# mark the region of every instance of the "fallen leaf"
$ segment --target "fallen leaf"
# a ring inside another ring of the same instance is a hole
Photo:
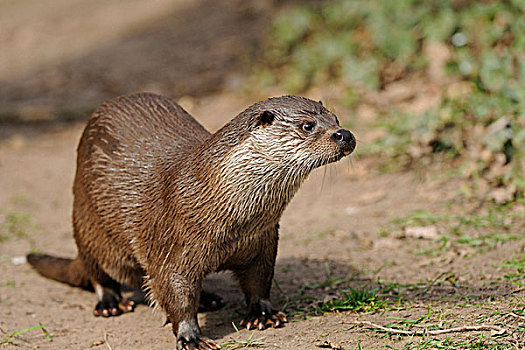
[[[496,330],[492,330],[490,334],[492,336],[490,337],[500,336],[506,333],[506,329],[502,328],[503,329]]]

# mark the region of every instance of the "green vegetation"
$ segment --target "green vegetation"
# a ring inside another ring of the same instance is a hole
[[[444,339],[427,338],[414,340],[409,342],[400,348],[388,346],[385,348],[399,350],[404,349],[408,350],[441,349],[453,350],[455,349],[459,350],[474,349],[499,350],[509,349],[509,343],[500,341],[487,336],[481,335],[460,339],[456,337],[448,337]]]
[[[522,227],[525,223],[523,213],[524,199],[519,200],[503,205],[489,204],[485,206],[483,212],[446,214],[434,214],[427,211],[417,211],[408,217],[395,219],[392,223],[397,227],[393,230],[399,232],[410,226],[436,226],[440,235],[435,241],[436,245],[419,253],[436,256],[452,247],[457,247],[462,245],[474,248],[480,253],[508,241],[520,241],[525,240],[525,234],[516,231],[516,227]]]
[[[489,197],[502,204],[524,196],[525,189],[525,53],[525,6],[522,0],[495,1],[411,0],[390,1],[372,0],[337,0],[289,6],[274,19],[261,63],[255,66],[251,86],[278,86],[292,93],[303,92],[315,86],[331,86],[331,90],[338,91],[339,101],[351,108],[364,101],[381,115],[373,123],[385,132],[373,142],[359,146],[358,152],[383,156],[387,168],[428,163],[437,158],[458,166],[458,174],[473,181],[472,194]],[[408,112],[392,102],[382,106],[374,102],[373,94],[405,81],[409,87],[415,79],[437,90],[438,102],[418,112]]]
[[[221,347],[234,350],[235,349],[253,348],[260,347],[264,347],[267,345],[261,340],[265,338],[264,337],[253,339],[253,332],[248,339],[243,341],[242,340],[238,340],[230,339],[228,342],[221,344]]]
[[[330,294],[323,300],[319,300],[319,298],[306,295],[299,295],[290,299],[284,308],[289,308],[288,314],[295,321],[299,319],[305,319],[311,316],[320,315],[327,312],[344,312],[367,313],[373,313],[386,310],[391,307],[395,308],[387,299],[379,295],[379,290],[366,288],[360,289],[350,288],[339,291],[337,295]]]
[[[37,329],[41,329],[47,341],[52,341],[52,339],[50,335],[46,329],[44,325],[40,325],[36,326],[30,327],[16,331],[13,332],[6,337],[4,339],[0,340],[0,345],[3,344],[10,342],[18,335]]]
[[[10,280],[9,280],[5,282],[5,285],[11,287],[11,288],[15,288],[16,287],[15,282],[16,281]]]
[[[427,314],[415,318],[397,317],[391,317],[395,322],[382,326],[364,322],[370,328],[394,340],[401,340],[406,336],[410,340],[401,347],[386,345],[386,349],[508,349],[520,343],[520,339],[525,335],[525,329],[519,326],[513,327],[512,323],[504,322],[503,327],[494,325],[494,323],[501,324],[501,320],[491,319],[502,316],[495,312],[490,316],[480,315],[477,320],[467,325],[457,325],[457,315],[441,309],[434,310],[429,307]],[[490,330],[490,335],[481,332]]]
[[[257,89],[279,87],[290,93],[317,95],[320,86],[355,116],[362,116],[363,106],[370,113],[357,122],[374,131],[357,148],[358,154],[374,156],[385,171],[407,168],[422,170],[422,175],[453,176],[462,178],[460,203],[453,203],[439,213],[422,211],[397,220],[380,232],[380,236],[398,235],[415,226],[434,226],[434,234],[421,241],[419,253],[447,259],[451,251],[460,252],[462,259],[484,252],[510,241],[522,243],[525,238],[523,234],[525,201],[525,60],[525,3],[520,0],[495,1],[413,0],[388,1],[374,0],[334,0],[321,2],[293,3],[284,7],[275,18],[264,50],[253,70],[249,85]],[[460,286],[455,272],[444,272],[432,280],[415,284],[379,283],[375,289],[348,289],[349,279],[334,280],[327,270],[327,278],[321,282],[302,286],[295,297],[286,300],[295,316],[344,311],[369,312],[410,309],[411,316],[396,318],[379,328],[366,327],[396,342],[388,349],[498,349],[517,348],[525,335],[525,328],[519,323],[525,314],[522,304],[507,310],[493,310],[491,295],[456,293],[450,295],[452,302],[449,308],[434,309],[429,305],[428,314],[419,316],[410,300],[427,300],[436,285],[447,285],[468,292],[471,286]],[[509,280],[520,288],[525,284],[525,256],[520,253],[497,266],[502,269],[501,279]],[[472,317],[467,313],[458,314],[457,308],[472,308],[478,315]],[[465,332],[447,332],[454,327],[465,327]],[[405,97],[391,97],[402,90]],[[488,330],[475,327],[488,324]],[[497,328],[506,328],[500,335]]]
[[[525,286],[525,253],[521,253],[511,259],[507,260],[502,264],[498,266],[505,268],[509,270],[504,276],[503,278],[510,281],[515,284],[519,286]],[[521,314],[525,311],[525,310],[521,310]]]
[[[253,338],[254,334],[253,332],[248,339],[244,340],[238,340],[232,339],[220,345],[226,349],[231,349],[233,350],[238,349],[249,348],[264,347],[267,345],[262,341],[265,337],[254,338],[256,339]],[[239,330],[236,325],[232,322],[233,327],[238,334]]]
[[[342,298],[336,299],[320,304],[319,309],[325,312],[354,311],[352,312],[374,312],[383,309],[387,306],[387,301],[377,296],[378,289],[368,290],[365,289],[361,290],[357,290],[351,287],[350,290],[342,292]]]
[[[314,315],[320,315],[326,312],[340,312],[347,311],[371,313],[386,309],[389,306],[388,301],[379,295],[380,289],[372,289],[365,287],[359,289],[347,286],[348,284],[355,276],[339,279],[333,278],[329,265],[326,262],[324,266],[326,274],[325,278],[320,282],[302,285],[294,296],[286,295],[281,289],[278,283],[274,279],[274,284],[276,288],[286,298],[280,302],[284,304],[283,309],[291,317],[297,319],[302,319]]]
[[[4,215],[0,215],[0,242],[4,241],[13,237],[26,237],[28,229],[34,226],[33,220],[30,215],[26,213],[16,212],[9,212]]]

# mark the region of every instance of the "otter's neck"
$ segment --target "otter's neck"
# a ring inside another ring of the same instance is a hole
[[[217,171],[214,175],[212,188],[216,189],[214,197],[222,210],[229,213],[230,217],[240,223],[245,222],[253,222],[258,220],[275,222],[279,220],[284,210],[310,172],[309,168],[303,166],[295,159],[289,156],[290,152],[284,152],[280,154],[276,151],[269,150],[262,145],[258,144],[257,139],[250,137],[243,142],[240,146],[232,149],[221,161],[216,167]]]
[[[221,231],[233,229],[245,225],[254,225],[278,221],[287,205],[311,171],[311,167],[301,163],[308,157],[298,152],[296,145],[283,145],[281,136],[281,143],[275,143],[276,137],[268,137],[266,131],[237,132],[244,129],[236,124],[235,120],[213,135],[185,157],[172,164],[170,171],[177,174],[169,178],[166,189],[170,192],[170,205],[174,206],[175,211],[190,215],[195,211],[202,214],[195,216],[205,221],[198,224],[214,225]],[[183,206],[183,210],[175,210],[179,206]],[[202,213],[209,213],[203,217]]]

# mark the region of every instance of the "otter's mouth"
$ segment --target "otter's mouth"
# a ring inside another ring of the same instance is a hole
[[[336,162],[343,158],[352,152],[341,151],[338,153],[330,157],[324,158],[319,159],[314,163],[312,168],[316,168],[332,163]]]
[[[350,154],[354,151],[356,147],[356,142],[354,138],[347,146],[342,149],[342,153],[346,156]]]

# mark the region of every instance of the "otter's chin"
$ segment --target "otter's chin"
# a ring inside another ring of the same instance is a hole
[[[341,152],[337,154],[330,157],[318,159],[313,165],[312,168],[318,168],[325,165],[332,163],[334,163],[345,157],[345,153]]]
[[[325,164],[336,162],[349,155],[353,152],[353,149],[349,150],[342,150],[336,155],[330,158],[328,162]]]

